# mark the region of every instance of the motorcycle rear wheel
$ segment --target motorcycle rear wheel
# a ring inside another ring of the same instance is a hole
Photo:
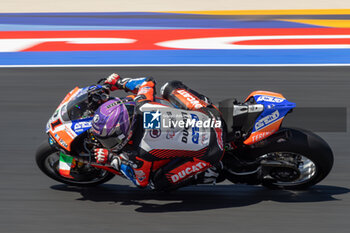
[[[234,183],[243,183],[255,185],[260,184],[268,188],[273,189],[304,190],[320,182],[328,175],[332,168],[334,159],[332,151],[329,145],[319,136],[309,131],[303,129],[289,128],[283,128],[277,133],[262,141],[255,144],[251,147],[239,152],[241,159],[245,158],[249,158],[248,162],[260,161],[260,165],[257,163],[247,170],[237,170],[235,167],[239,161],[233,160],[228,153],[224,164],[226,168],[224,177]]]
[[[77,180],[66,178],[60,175],[57,169],[57,165],[59,158],[58,151],[54,147],[50,146],[48,142],[44,141],[39,147],[36,152],[36,162],[41,171],[48,176],[53,179],[59,182],[74,186],[87,187],[94,186],[105,183],[113,178],[114,174],[103,170],[99,171],[100,173],[97,177],[90,174],[79,174],[81,179]]]
[[[294,181],[285,181],[282,176],[280,181],[275,178],[266,178],[262,180],[262,185],[271,189],[304,190],[320,182],[328,175],[332,168],[334,160],[332,151],[329,145],[319,136],[309,131],[301,129],[283,129],[289,131],[289,137],[285,140],[277,140],[264,148],[260,149],[259,154],[265,155],[270,153],[275,154],[281,154],[281,159],[298,158],[299,164],[297,167],[300,174]],[[281,172],[281,174],[288,173],[287,170]]]

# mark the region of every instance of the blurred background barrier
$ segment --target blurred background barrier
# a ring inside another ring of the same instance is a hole
[[[247,65],[267,66],[290,65],[294,66],[335,65],[350,65],[349,43],[350,39],[350,10],[334,10],[325,10],[226,11],[166,12],[64,13],[0,13],[0,66],[91,66],[168,65],[242,66]]]
[[[98,0],[62,0],[58,1],[50,0],[32,0],[28,1],[22,0],[2,0],[0,12],[84,12],[110,12],[133,11],[165,11],[214,10],[260,10],[265,9],[269,10],[274,9],[280,10],[281,9],[350,9],[350,2],[347,0],[335,0],[331,1],[327,0],[295,0],[291,1],[269,0],[247,0],[243,1],[233,0],[218,0],[214,1],[192,0],[179,0],[175,1],[171,0],[131,0]]]

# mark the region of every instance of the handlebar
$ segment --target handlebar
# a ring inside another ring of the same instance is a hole
[[[106,78],[101,78],[97,83],[97,84],[101,84],[103,81],[103,83],[108,79]]]
[[[110,97],[109,95],[110,91],[110,84],[105,84],[101,85],[97,85],[91,86],[88,92],[88,96],[89,108],[95,110],[99,107],[98,106],[107,101]],[[103,79],[102,79],[97,82],[100,83],[101,83]]]

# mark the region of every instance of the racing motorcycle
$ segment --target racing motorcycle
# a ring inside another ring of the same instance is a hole
[[[288,101],[282,94],[264,91],[253,91],[242,104],[235,99],[230,99],[219,102],[219,107],[227,132],[224,139],[224,155],[222,159],[223,166],[217,179],[217,183],[228,180],[234,183],[241,183],[255,185],[261,185],[273,189],[305,189],[323,180],[330,173],[333,163],[333,154],[331,148],[322,138],[311,132],[303,129],[280,127],[284,118],[297,105]],[[46,130],[48,137],[38,148],[36,154],[36,162],[41,171],[56,181],[75,186],[93,186],[107,182],[116,175],[126,178],[128,176],[116,170],[110,165],[96,163],[92,152],[94,148],[101,146],[90,131],[94,111],[103,103],[110,98],[108,84],[101,85],[97,84],[83,88],[76,87],[67,94],[47,123]],[[172,160],[162,160],[153,162],[152,174]],[[170,106],[171,104],[165,100],[157,97],[156,101]]]

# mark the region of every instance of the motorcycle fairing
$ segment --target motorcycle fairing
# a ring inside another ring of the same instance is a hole
[[[71,150],[70,146],[74,139],[78,134],[75,133],[72,129],[72,122],[70,121],[64,121],[62,117],[67,110],[67,106],[68,102],[72,100],[74,98],[81,92],[79,87],[75,87],[73,90],[68,93],[58,107],[53,115],[49,120],[46,127],[46,133],[49,133],[54,140],[63,148],[69,151]]]
[[[65,97],[60,104],[57,109],[58,109],[64,104],[70,101],[79,91],[80,90],[79,87],[76,87],[68,93]]]
[[[278,98],[285,99],[285,98],[282,94],[273,92],[265,91],[254,91],[246,98],[245,102],[246,102],[252,97],[259,96],[263,96],[274,97]]]
[[[71,144],[77,136],[81,134],[91,128],[91,124],[92,116],[87,116],[82,114],[87,106],[79,105],[84,102],[87,94],[89,91],[99,89],[103,87],[99,85],[94,85],[86,87],[82,88],[76,87],[66,95],[64,99],[60,104],[53,115],[49,120],[46,127],[46,133],[50,134],[53,139],[63,148],[70,152],[71,148]],[[72,113],[72,106],[75,110],[75,114]]]
[[[264,108],[263,112],[259,115],[254,124],[253,129],[250,135],[244,142],[244,144],[250,145],[262,140],[268,137],[274,133],[279,129],[284,118],[287,113],[296,106],[296,104],[288,101],[282,94],[272,92],[264,91],[255,91],[250,94],[246,100],[247,102],[252,96],[257,104],[263,104]]]

